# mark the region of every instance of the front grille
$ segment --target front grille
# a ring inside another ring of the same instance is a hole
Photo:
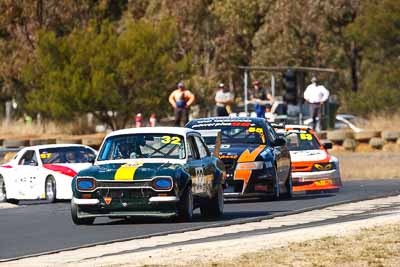
[[[234,159],[222,159],[223,164],[224,163],[226,171],[229,172],[234,172],[234,171],[236,164],[236,160]]]
[[[148,187],[152,187],[152,181],[97,181],[96,187],[99,188],[137,188]]]
[[[98,189],[98,194],[103,197],[111,197],[114,199],[119,198],[117,199],[122,199],[143,198],[149,198],[149,197],[157,195],[158,194],[150,189],[138,189],[134,190],[130,189],[126,190],[118,189],[100,189],[99,191]]]
[[[312,165],[295,165],[297,166],[293,166],[293,171],[296,172],[307,172],[311,171],[312,167]]]

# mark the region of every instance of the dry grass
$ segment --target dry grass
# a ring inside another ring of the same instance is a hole
[[[388,225],[375,228],[362,230],[360,233],[344,237],[330,237],[299,243],[293,243],[286,247],[257,252],[249,254],[224,262],[212,262],[199,266],[211,266],[215,267],[220,266],[234,266],[238,267],[247,266],[297,266],[301,267],[316,266],[340,266],[344,267],[351,266],[399,266],[400,258],[400,224]]]
[[[78,121],[71,123],[57,123],[53,122],[43,123],[38,123],[34,122],[30,123],[26,123],[20,120],[18,121],[12,121],[7,124],[4,120],[0,125],[0,139],[5,139],[9,138],[16,139],[43,138],[47,138],[51,137],[72,135],[93,133],[94,131],[93,127],[90,127],[86,124]]]
[[[370,115],[367,119],[364,125],[362,125],[362,128],[366,129],[379,130],[400,130],[400,113],[396,113],[394,114],[378,114]]]
[[[368,179],[379,179],[396,178],[400,178],[400,152],[384,152],[381,151],[377,152],[332,152],[339,159],[342,178],[345,182],[347,180]]]

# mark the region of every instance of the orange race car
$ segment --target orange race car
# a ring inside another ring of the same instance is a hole
[[[330,192],[328,193],[338,192],[342,185],[338,159],[328,153],[327,149],[333,148],[331,143],[326,143],[322,144],[314,131],[309,126],[295,125],[286,125],[283,129],[277,130],[281,134],[285,134],[291,157],[292,174],[293,182],[293,192],[304,191],[311,193]]]

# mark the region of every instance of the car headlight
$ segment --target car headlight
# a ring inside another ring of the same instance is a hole
[[[155,178],[152,183],[153,188],[156,190],[168,190],[172,189],[173,185],[173,182],[171,178],[169,177],[158,177],[160,178]]]
[[[94,178],[86,177],[88,178],[84,177],[86,178],[77,178],[77,183],[76,181],[77,187],[77,189],[81,191],[91,191],[95,189],[96,187],[96,181]]]
[[[335,164],[332,162],[328,163],[318,163],[314,164],[313,169],[315,171],[328,171],[336,168]]]
[[[263,169],[264,163],[263,161],[256,161],[254,162],[250,162],[238,163],[236,167],[236,170],[252,170]]]

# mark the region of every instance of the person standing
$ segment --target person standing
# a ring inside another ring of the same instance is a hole
[[[264,118],[265,118],[265,113],[267,108],[271,108],[272,103],[273,101],[273,97],[270,92],[260,86],[260,82],[256,80],[256,81],[253,82],[253,90],[251,94],[250,95],[250,101],[254,104],[254,108],[257,115],[257,117]]]
[[[177,87],[179,87],[171,93],[169,97],[169,101],[171,105],[174,109],[175,117],[175,126],[181,126],[181,122],[183,121],[184,126],[189,120],[189,110],[190,106],[194,103],[195,97],[190,91],[186,89],[184,83],[180,82]]]
[[[229,116],[230,110],[230,106],[233,102],[233,96],[229,89],[225,87],[224,83],[220,83],[218,87],[218,90],[215,96],[216,108],[216,115],[219,116]]]
[[[304,99],[309,103],[310,111],[310,115],[312,116],[313,122],[313,129],[315,130],[317,126],[317,123],[320,119],[320,115],[321,107],[325,101],[329,98],[329,91],[322,85],[318,85],[317,83],[317,79],[316,77],[312,77],[311,82],[311,84],[307,86],[306,90],[304,92]]]

